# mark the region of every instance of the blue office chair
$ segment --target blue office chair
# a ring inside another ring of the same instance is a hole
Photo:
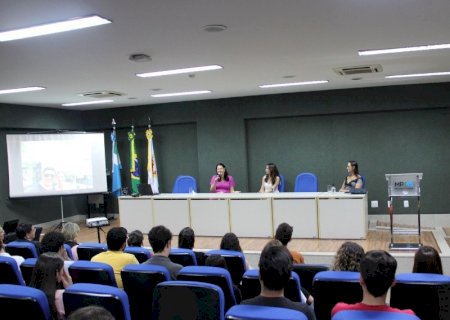
[[[8,312],[11,316],[19,319],[51,320],[52,319],[47,298],[43,291],[30,287],[20,285],[0,284],[0,310],[2,310],[3,316],[5,319]]]
[[[26,285],[29,285],[30,281],[32,276],[33,270],[37,262],[37,258],[27,258],[29,259],[25,259],[24,261],[20,266],[20,270],[21,272]]]
[[[271,320],[275,319],[280,320],[306,320],[308,319],[305,314],[299,311],[290,309],[274,307],[251,305],[237,305],[228,310],[225,316],[225,319],[232,320]]]
[[[121,272],[123,287],[128,296],[130,304],[130,311],[132,319],[150,319],[152,312],[152,305],[154,289],[158,283],[171,280],[170,275],[167,268],[158,265],[140,264],[132,264],[124,267]]]
[[[396,282],[395,286],[391,288],[391,293],[390,306],[401,309],[412,309],[419,318],[423,320],[440,319],[450,319],[450,277],[445,275],[420,273],[405,273],[396,275]]]
[[[300,173],[296,178],[295,183],[294,192],[317,192],[318,190],[318,180],[316,176],[312,173]]]
[[[297,273],[300,279],[302,288],[306,290],[312,295],[314,296],[313,291],[313,280],[315,275],[319,272],[323,271],[327,271],[330,269],[330,265],[326,264],[293,264],[293,272]]]
[[[38,256],[38,252],[34,243],[33,242],[19,241],[14,241],[7,244],[6,244],[5,248],[6,252],[10,254],[11,255],[17,255],[21,256],[25,259],[30,258],[37,258]]]
[[[366,187],[366,180],[365,176],[362,176],[361,174],[362,185],[362,189],[365,189]]]
[[[84,283],[78,283],[66,288],[63,294],[63,299],[66,315],[70,315],[70,313],[82,307],[93,305],[101,306],[111,312],[116,320],[131,320],[128,297],[124,291],[115,287],[105,285]]]
[[[129,253],[134,255],[140,264],[146,261],[151,258],[152,255],[150,250],[146,248],[142,247],[129,246],[124,249],[125,254],[126,253]]]
[[[172,248],[169,254],[169,257],[172,262],[179,264],[183,266],[193,266],[197,265],[197,261],[196,256],[193,250],[189,249],[181,248]]]
[[[234,292],[233,285],[231,280],[231,276],[228,270],[219,267],[201,266],[187,266],[180,270],[177,276],[177,280],[192,281],[204,282],[214,284],[220,287],[224,293],[225,303],[225,310],[227,310],[231,307],[237,304],[237,301]]]
[[[204,320],[224,320],[224,295],[222,289],[215,285],[207,283],[190,281],[166,281],[158,284],[154,290],[152,314],[152,319],[156,320],[177,319]]]
[[[285,190],[285,184],[284,177],[281,173],[280,175],[280,182],[278,187],[278,191],[280,192],[284,192]]]
[[[205,253],[206,258],[211,255],[219,255],[225,258],[228,270],[232,278],[233,284],[238,286],[240,284],[242,277],[246,270],[246,263],[245,256],[242,252],[229,250],[211,250]]]
[[[64,244],[64,247],[66,252],[68,256],[71,260],[75,260],[74,259],[72,251],[72,247],[71,249],[70,245],[66,244]]]
[[[191,176],[178,176],[175,181],[173,188],[172,193],[188,193],[191,191],[197,192],[197,184],[195,178]]]
[[[316,274],[313,281],[314,293],[314,308],[317,319],[326,320],[331,320],[331,309],[339,302],[343,302],[353,304],[361,301],[363,296],[361,287],[359,282],[360,276],[360,272],[342,271],[323,271]]]
[[[69,273],[72,278],[73,283],[90,283],[99,284],[118,287],[115,278],[113,269],[111,265],[105,263],[86,261],[76,261],[69,266]]]
[[[107,250],[107,245],[105,244],[100,243],[86,242],[87,243],[82,243],[78,245],[77,250],[78,260],[85,260],[90,261],[92,257],[102,252],[108,251]]]
[[[0,284],[8,284],[21,285],[25,286],[26,285],[19,268],[17,265],[16,260],[10,257],[6,256],[0,256]]]
[[[402,313],[390,312],[372,311],[350,310],[341,311],[336,313],[332,318],[332,320],[359,320],[363,319],[376,320],[421,320],[416,316]]]

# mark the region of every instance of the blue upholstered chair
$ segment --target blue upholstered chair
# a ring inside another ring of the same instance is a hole
[[[316,176],[312,173],[300,173],[296,178],[295,183],[294,192],[317,192],[318,190],[318,180]]]
[[[66,244],[64,244],[64,247],[68,256],[71,260],[75,260],[74,259],[72,251],[72,247],[71,249],[70,245]]]
[[[142,247],[129,246],[124,249],[125,254],[126,253],[129,253],[134,255],[140,264],[146,261],[151,258],[152,255],[150,250],[146,248]]]
[[[191,176],[183,176],[181,175],[176,178],[173,188],[172,193],[188,193],[191,191],[197,192],[197,184],[195,178]]]
[[[278,188],[279,192],[284,192],[285,190],[285,184],[284,177],[281,173],[280,176],[280,182]]]
[[[26,285],[29,285],[30,281],[32,276],[33,270],[37,262],[37,258],[27,258],[29,259],[25,259],[23,263],[20,265],[20,269],[24,280]]]
[[[20,285],[0,284],[0,310],[2,310],[2,318],[7,318],[6,316],[9,312],[10,318],[41,320],[48,320],[52,319],[47,298],[43,291],[30,287]]]
[[[396,284],[391,290],[390,306],[402,309],[412,309],[420,319],[424,320],[439,319],[450,319],[450,277],[445,275],[420,273],[405,273],[396,275]]]
[[[224,293],[225,303],[225,310],[227,310],[231,307],[237,304],[236,298],[234,292],[233,285],[229,271],[223,268],[218,267],[202,266],[186,266],[180,270],[177,276],[177,280],[192,281],[204,282],[214,284],[220,287]]]
[[[205,253],[205,260],[209,256],[214,254],[222,256],[225,260],[227,265],[228,270],[232,278],[233,284],[238,285],[240,284],[243,275],[246,270],[245,256],[242,252],[229,250],[211,250]]]
[[[100,243],[86,242],[87,243],[82,243],[78,245],[77,250],[78,260],[83,260],[90,261],[92,257],[102,252],[108,251],[107,250],[107,245],[105,244]]]
[[[116,320],[131,320],[128,297],[124,291],[115,287],[105,285],[84,283],[77,283],[65,289],[63,295],[63,299],[66,315],[70,315],[70,313],[82,307],[93,305],[101,306],[111,312]]]
[[[299,311],[283,308],[263,306],[247,305],[237,305],[228,310],[225,316],[225,319],[234,320],[271,320],[275,319],[280,320],[307,320],[306,315]]]
[[[167,269],[163,266],[143,264],[132,264],[126,266],[122,269],[121,274],[124,290],[127,294],[129,299],[131,316],[133,320],[140,319],[150,319],[152,312],[152,305],[154,289],[158,283],[170,280],[170,275]]]
[[[315,275],[319,272],[323,271],[327,271],[330,269],[330,265],[324,264],[294,264],[292,271],[296,273],[300,278],[301,283],[302,287],[306,290],[312,295],[314,296],[313,291],[313,280]]]
[[[20,270],[17,265],[16,260],[10,257],[6,256],[0,256],[0,284],[4,284],[25,285],[25,282],[23,278]]]
[[[359,282],[360,276],[360,272],[340,271],[323,271],[316,274],[313,281],[314,293],[314,308],[317,318],[323,320],[331,320],[331,309],[339,302],[343,302],[351,304],[362,301],[362,289]]]
[[[390,312],[372,311],[350,310],[341,311],[336,313],[332,318],[332,320],[365,320],[363,319],[372,320],[421,320],[417,316],[401,313]]]
[[[34,243],[33,242],[23,241],[15,241],[8,243],[5,247],[5,251],[11,255],[17,255],[21,256],[25,259],[30,258],[37,258],[39,253],[38,252]]]
[[[215,285],[207,283],[190,281],[166,281],[158,284],[154,291],[152,314],[152,319],[156,320],[175,319],[204,320],[220,320],[224,319],[224,295],[222,289]]]
[[[69,273],[72,278],[73,283],[92,283],[113,286],[117,287],[113,269],[111,265],[104,263],[99,262],[83,261],[76,261],[69,266]]]
[[[194,251],[190,249],[180,248],[172,248],[169,254],[169,257],[172,262],[179,264],[183,266],[190,266],[197,265],[196,255],[195,255]]]

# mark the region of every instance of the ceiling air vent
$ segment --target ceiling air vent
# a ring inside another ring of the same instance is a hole
[[[81,96],[95,98],[110,98],[123,96],[124,94],[119,92],[104,90],[100,91],[95,91],[83,93],[80,94]]]
[[[346,67],[334,68],[333,70],[339,75],[345,76],[346,75],[368,74],[374,73],[378,73],[382,71],[382,66],[378,64],[376,65],[356,66]]]

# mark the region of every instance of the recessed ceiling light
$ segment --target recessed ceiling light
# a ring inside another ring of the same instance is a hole
[[[46,88],[42,87],[24,87],[24,88],[6,89],[0,90],[0,94],[21,93],[24,92],[36,91],[40,90],[44,90]]]
[[[207,71],[222,69],[224,67],[217,65],[210,65],[208,66],[194,67],[170,70],[153,72],[144,73],[136,74],[136,76],[141,77],[154,77],[179,74],[188,73]]]
[[[203,30],[207,32],[221,32],[227,30],[227,26],[218,24],[212,24],[210,25],[206,25],[202,27]]]
[[[100,100],[96,101],[80,102],[71,103],[67,103],[61,105],[63,106],[71,106],[88,105],[97,104],[110,103],[115,101],[113,100]]]
[[[327,80],[322,80],[318,81],[313,81],[301,82],[289,83],[271,84],[263,85],[259,85],[260,88],[274,88],[279,87],[298,86],[309,85],[320,84],[324,84],[330,82]]]
[[[33,37],[69,31],[91,27],[111,23],[111,21],[97,16],[91,16],[83,18],[79,18],[63,21],[41,25],[37,26],[29,27],[8,31],[0,32],[0,42],[9,41]]]
[[[439,44],[435,45],[426,45],[410,47],[395,48],[387,49],[364,50],[359,50],[358,53],[360,56],[373,55],[385,54],[396,53],[412,52],[421,51],[435,50],[446,49],[450,49],[450,44]]]
[[[151,95],[151,97],[159,98],[162,97],[182,96],[187,95],[194,95],[211,93],[213,91],[207,90],[202,90],[204,91],[200,91],[182,92],[175,93],[157,94]]]
[[[286,75],[282,77],[286,79],[291,79],[297,77],[294,75]]]
[[[386,76],[385,78],[389,79],[398,78],[403,78],[416,77],[420,77],[439,76],[445,76],[450,75],[450,72],[436,72],[434,73],[424,73],[414,74],[396,75]]]
[[[146,54],[139,53],[137,54],[132,54],[129,56],[129,60],[135,62],[147,62],[152,60],[150,56]]]

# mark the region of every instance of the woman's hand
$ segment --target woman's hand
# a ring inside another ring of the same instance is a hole
[[[61,277],[61,281],[64,287],[65,289],[73,284],[71,276],[67,273],[67,271],[63,268],[62,276]]]

